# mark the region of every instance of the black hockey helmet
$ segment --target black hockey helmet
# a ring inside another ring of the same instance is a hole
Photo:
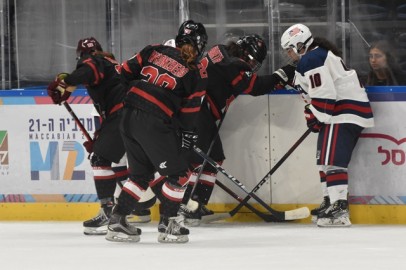
[[[235,43],[240,46],[244,53],[245,61],[250,64],[253,72],[258,71],[267,55],[267,48],[265,42],[259,35],[254,34],[252,35],[247,35],[239,38],[239,40]]]
[[[82,57],[83,57],[83,55],[89,54],[95,51],[103,51],[103,50],[99,42],[93,37],[88,37],[90,38],[86,38],[79,40],[76,51],[78,59]]]
[[[183,22],[179,29],[178,33],[175,39],[176,46],[179,47],[185,44],[190,44],[195,47],[198,52],[199,56],[203,54],[205,46],[206,46],[208,38],[205,28],[202,23],[197,23],[192,20],[188,20]]]

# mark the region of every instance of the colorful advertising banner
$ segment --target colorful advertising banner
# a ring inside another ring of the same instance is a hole
[[[53,105],[48,97],[0,97],[0,113],[1,117],[0,134],[0,202],[41,202],[46,201],[61,202],[78,201],[83,202],[96,201],[92,173],[87,153],[82,144],[85,138],[64,106]],[[95,131],[94,120],[91,112],[93,107],[88,96],[75,96],[70,100],[71,106],[90,134]]]

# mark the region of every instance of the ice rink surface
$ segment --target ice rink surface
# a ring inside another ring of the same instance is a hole
[[[143,231],[140,243],[117,243],[105,241],[104,236],[85,236],[82,232],[81,222],[0,222],[0,261],[1,269],[27,270],[75,270],[79,269],[94,270],[155,270],[162,269],[185,270],[263,270],[302,270],[307,269],[350,270],[355,269],[359,270],[406,269],[406,226],[396,225],[354,225],[350,228],[318,228],[313,224],[271,223],[217,223],[191,228],[190,242],[186,244],[161,244],[157,242],[157,223],[139,225]]]

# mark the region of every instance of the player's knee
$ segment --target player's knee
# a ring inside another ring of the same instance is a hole
[[[186,172],[185,174],[168,176],[165,182],[162,187],[161,193],[164,198],[170,201],[179,202],[181,202],[184,196],[185,191],[188,178]]]
[[[156,202],[157,199],[155,195],[150,188],[148,188],[137,203],[137,207],[141,209],[148,209],[152,207]]]

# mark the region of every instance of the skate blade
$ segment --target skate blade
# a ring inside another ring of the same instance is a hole
[[[158,242],[161,243],[178,243],[183,244],[181,243],[186,243],[190,240],[189,239],[187,235],[183,235],[177,236],[171,235],[164,233],[160,233],[158,237]]]
[[[84,227],[84,229],[83,233],[86,235],[106,235],[107,233],[107,225],[99,227]]]
[[[142,216],[130,215],[126,217],[126,221],[131,224],[132,223],[147,223],[151,222],[151,217],[150,215],[144,216]]]
[[[109,241],[116,242],[128,242],[135,243],[140,241],[140,236],[138,235],[129,235],[119,232],[108,231],[106,236],[105,239]]]
[[[346,227],[351,227],[352,224],[348,218],[319,218],[317,222],[317,226],[320,227],[326,228],[341,227],[345,228]]]

